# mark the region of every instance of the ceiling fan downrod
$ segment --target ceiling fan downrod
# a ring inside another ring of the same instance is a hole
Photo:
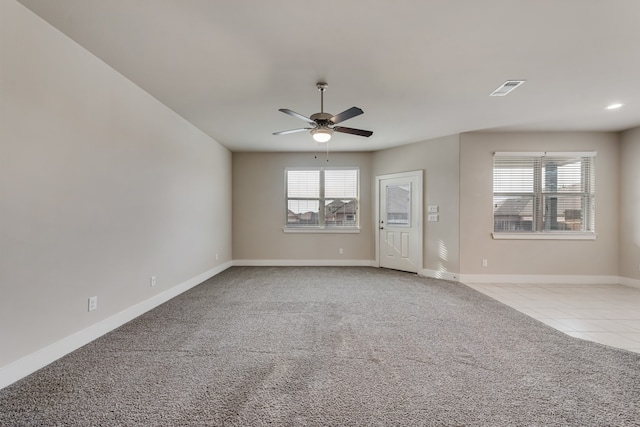
[[[328,84],[325,82],[318,82],[316,85],[321,94],[321,113],[324,113],[324,101],[323,97],[324,93],[328,87]]]

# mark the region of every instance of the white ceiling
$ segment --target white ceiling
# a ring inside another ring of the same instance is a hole
[[[232,151],[311,151],[316,148],[307,132],[273,137],[272,132],[306,126],[303,122],[277,111],[285,107],[307,116],[320,111],[320,96],[314,84],[320,80],[330,83],[325,96],[325,111],[335,114],[355,105],[366,112],[341,125],[375,131],[371,138],[336,133],[331,142],[331,151],[364,151],[375,150],[462,132],[480,130],[558,130],[619,131],[640,125],[640,0],[326,0],[322,1],[284,0],[18,0],[34,12]],[[509,78],[528,81],[505,98],[487,96]],[[613,101],[626,104],[615,112],[604,108]]]

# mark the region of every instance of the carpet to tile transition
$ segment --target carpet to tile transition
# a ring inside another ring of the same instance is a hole
[[[332,426],[355,425],[368,426],[640,426],[640,355],[572,338],[460,284],[374,268],[322,267],[234,267],[57,361],[0,392],[0,426]]]

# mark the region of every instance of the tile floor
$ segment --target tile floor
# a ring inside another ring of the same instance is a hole
[[[532,284],[467,284],[467,285],[532,317],[569,335],[580,338],[640,353],[640,289],[621,285]]]

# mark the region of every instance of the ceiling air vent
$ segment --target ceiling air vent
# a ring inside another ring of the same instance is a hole
[[[490,96],[504,96],[511,92],[512,91],[525,82],[524,80],[511,80],[504,83],[490,94]]]

